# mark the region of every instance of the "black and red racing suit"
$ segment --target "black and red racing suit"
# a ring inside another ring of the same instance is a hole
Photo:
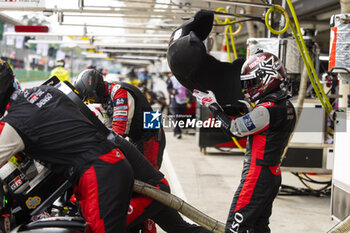
[[[163,153],[165,146],[165,135],[163,129],[143,129],[143,118],[144,112],[148,112],[153,111],[149,103],[143,93],[136,87],[130,84],[122,82],[116,83],[106,83],[108,96],[107,103],[102,105],[109,118],[109,122],[107,126],[112,127],[113,131],[124,137],[128,137],[130,142],[136,146],[136,147],[155,168],[159,169],[161,165],[163,157]],[[128,215],[128,226],[133,222],[140,222],[134,220],[140,219],[142,215],[151,215],[150,210],[157,210],[153,206],[153,200],[142,195],[134,194],[131,200]],[[149,220],[146,220],[145,225],[150,225],[150,232],[155,232],[155,226],[153,222]]]
[[[126,218],[133,185],[133,171],[122,151],[109,141],[98,130],[79,110],[76,106],[66,95],[56,88],[47,86],[41,86],[21,92],[17,91],[12,95],[7,114],[0,120],[0,162],[4,162],[17,152],[22,150],[34,158],[43,162],[48,165],[54,170],[64,171],[76,186],[78,200],[82,210],[82,214],[87,222],[87,232],[103,233],[108,232],[126,232]]]
[[[283,93],[278,91],[267,96],[259,101],[259,102],[253,110],[245,115],[234,120],[230,119],[220,108],[211,109],[215,118],[222,121],[223,130],[230,135],[241,136],[248,136],[243,169],[240,184],[234,195],[226,224],[226,233],[244,233],[248,232],[261,233],[266,233],[270,232],[269,223],[269,218],[271,214],[273,202],[278,192],[281,182],[280,160],[294,127],[296,119],[294,107],[288,99]]]
[[[153,111],[144,94],[136,87],[130,84],[121,82],[115,83],[107,83],[107,92],[110,98],[108,103],[102,107],[110,114],[112,130],[122,136],[129,136],[130,142],[136,147],[131,146],[129,142],[123,141],[118,143],[125,152],[127,158],[131,164],[134,170],[135,178],[155,186],[164,191],[170,192],[170,188],[162,173],[158,171],[161,165],[165,143],[165,135],[163,129],[143,129],[143,116],[144,112]],[[176,211],[159,203],[151,198],[138,194],[134,193],[131,199],[128,213],[127,222],[128,230],[138,229],[138,225],[146,221],[147,225],[150,218],[161,227],[164,231],[172,233],[179,233],[183,232],[192,233],[210,233],[205,228],[192,224],[187,223]],[[147,233],[156,229],[145,229]],[[135,151],[135,147],[140,153]],[[140,156],[142,152],[144,157]]]
[[[177,211],[166,206],[148,197],[141,195],[134,195],[130,202],[130,205],[127,218],[128,232],[134,232],[134,229],[138,230],[138,225],[142,223],[147,219],[151,219],[166,232],[171,233],[209,233],[212,232],[200,226],[186,222]],[[170,188],[164,176],[160,171],[155,169],[139,151],[129,142],[123,139],[119,136],[116,138],[116,142],[124,153],[127,159],[131,165],[134,171],[134,175],[135,179],[139,180],[152,185],[163,191],[170,192]],[[149,228],[145,230],[148,232]]]
[[[163,156],[163,152],[165,147],[165,135],[163,129],[143,129],[143,118],[144,112],[148,112],[153,111],[144,94],[136,87],[130,84],[121,82],[115,83],[107,83],[107,91],[109,98],[107,105],[102,106],[108,112],[111,119],[111,124],[113,131],[120,135],[129,137],[131,143],[135,145],[136,147],[153,166],[156,170],[160,168]],[[151,223],[147,218],[154,220],[161,228],[168,232],[210,232],[203,228],[185,222],[177,212],[157,202],[150,198],[138,194],[134,194],[130,202],[129,210],[127,219],[128,229],[132,229],[145,220],[147,225]],[[165,191],[171,191],[165,178],[161,179],[153,179],[150,181],[145,180],[146,183],[149,183]],[[134,168],[135,174],[139,171],[150,173],[155,173],[149,168],[145,162],[143,166],[139,164],[141,159],[139,158],[137,168]],[[146,232],[155,232],[154,226],[150,226],[148,231],[146,225]],[[131,155],[136,153],[127,153]],[[141,180],[145,177],[140,177]]]
[[[103,106],[111,120],[111,126],[114,132],[125,137],[127,136],[130,140],[156,169],[160,168],[162,161],[165,144],[165,135],[163,129],[143,129],[143,118],[144,112],[148,112],[153,111],[144,94],[136,87],[130,84],[122,82],[117,83],[107,83],[107,90],[109,97],[107,104],[103,105]]]

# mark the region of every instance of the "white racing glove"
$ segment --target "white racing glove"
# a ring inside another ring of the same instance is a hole
[[[213,92],[209,90],[207,92],[209,93],[199,91],[199,90],[194,89],[193,92],[193,96],[195,96],[197,100],[200,104],[205,106],[208,107],[213,104],[217,103],[215,96]]]
[[[195,96],[199,104],[204,105],[209,108],[209,109],[212,113],[215,119],[219,120],[222,123],[221,126],[225,132],[229,135],[231,135],[230,128],[231,122],[232,120],[226,115],[221,107],[217,102],[215,96],[213,92],[208,90],[207,93],[194,89],[193,92],[193,96]]]

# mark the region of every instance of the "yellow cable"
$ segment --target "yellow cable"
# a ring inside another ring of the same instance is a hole
[[[266,26],[272,33],[277,34],[282,34],[287,31],[290,21],[288,14],[284,9],[284,8],[278,5],[274,5],[273,7],[268,10],[265,16],[265,24]],[[282,30],[278,31],[272,28],[270,24],[269,23],[269,15],[274,11],[276,11],[280,13],[285,17],[286,21],[285,26]]]
[[[313,81],[312,75],[310,69],[310,65],[307,61],[307,59],[305,56],[304,51],[302,47],[302,42],[300,41],[295,29],[293,25],[290,21],[289,17],[286,12],[283,8],[277,5],[273,6],[275,7],[269,9],[268,14],[266,14],[265,21],[267,28],[272,32],[276,34],[282,34],[288,26],[290,27],[292,31],[296,41],[302,57],[309,77],[312,85],[318,98],[320,99],[321,103],[327,111],[328,110],[328,106],[326,105],[321,97],[317,87],[314,80]],[[269,24],[268,19],[269,14],[273,11],[276,11],[281,13],[282,14],[283,14],[286,19],[286,24],[285,28],[280,31],[278,31],[274,30]]]
[[[236,59],[238,58],[235,45],[234,41],[234,37],[233,36],[237,34],[239,34],[237,33],[241,30],[239,29],[234,33],[236,34],[232,33],[232,27],[228,27],[230,32],[229,35],[230,33],[230,38],[232,43],[231,43],[233,51],[234,51],[234,58]],[[240,23],[240,27],[241,29],[241,25]]]
[[[226,18],[224,22],[220,21],[216,16],[215,18],[217,23],[221,25],[227,25],[225,31],[226,49],[227,47],[228,60],[229,62],[233,62],[232,61],[230,54],[229,35],[230,35],[231,42],[232,46],[232,49],[234,53],[234,58],[237,59],[237,54],[236,50],[233,36],[238,34],[241,30],[242,28],[242,24],[239,22],[235,20],[232,21],[228,18]],[[232,139],[236,146],[244,153],[246,152],[243,148],[239,143],[235,137],[232,137]],[[239,28],[234,32],[232,32],[232,24],[235,24],[233,23],[237,23],[239,24]],[[223,8],[219,8],[215,11],[220,12],[220,11],[226,13],[228,12]]]
[[[230,45],[228,36],[228,32],[229,28],[231,28],[230,26],[226,26],[225,33],[226,48],[228,57],[228,61],[231,63],[232,61],[230,53],[231,53],[230,49]],[[235,53],[237,51],[234,51],[234,55]]]
[[[297,31],[291,22],[287,12],[284,8],[278,5],[274,5],[273,7],[269,9],[265,16],[265,22],[266,26],[272,33],[277,34],[282,34],[290,27],[292,32],[295,39],[307,71],[309,78],[317,96],[325,110],[328,114],[332,111],[332,107],[326,95],[320,82],[307,49],[300,30],[299,24],[296,17],[293,7],[290,2],[290,0],[287,0],[289,6],[292,12],[293,18],[297,27]],[[285,17],[286,21],[285,27],[279,31],[273,29],[269,23],[269,15],[274,11],[281,13]],[[297,32],[298,29],[298,34]],[[316,79],[316,84],[315,82]]]
[[[223,25],[228,24],[229,18],[225,18],[225,21],[224,22],[220,21],[218,17],[215,17],[216,22],[221,25]],[[225,9],[223,8],[219,8],[215,11],[217,12],[221,12],[221,11],[225,12]]]
[[[232,137],[232,139],[238,148],[244,153],[246,153],[246,151],[239,143],[235,137]]]
[[[234,37],[233,36],[238,34],[241,30],[242,28],[242,24],[239,22],[235,20],[232,20],[232,21],[227,17],[223,22],[218,19],[218,17],[215,17],[216,22],[221,25],[226,25],[225,34],[226,46],[228,57],[228,61],[231,62],[232,62],[231,56],[230,45],[230,38],[231,40],[232,50],[234,54],[234,58],[237,59],[237,53],[234,41]],[[234,23],[238,23],[239,27],[238,28],[234,33],[232,30],[232,24],[236,24]],[[219,8],[215,11],[217,12],[221,12],[226,13],[228,12],[223,8]]]
[[[315,81],[312,77],[311,69],[309,65],[310,64],[306,62],[306,58],[304,53],[301,53],[302,58],[304,62],[309,78],[317,96],[327,113],[330,113],[331,111],[325,103],[323,98],[321,97],[321,93],[319,92],[317,87],[315,83]],[[296,39],[296,40],[299,50],[303,50],[302,49],[301,41],[296,38],[298,38],[296,30],[292,24],[290,24],[290,27],[294,36]]]
[[[320,90],[323,97],[324,98],[329,109],[329,113],[333,110],[332,106],[329,101],[326,95],[318,77],[315,69],[312,64],[312,62],[309,54],[307,49],[302,35],[297,17],[292,4],[290,1],[291,0],[287,0],[287,3],[291,11],[296,27],[299,34],[300,39],[302,43],[302,45],[304,49],[305,54],[309,63],[313,74],[319,89]]]

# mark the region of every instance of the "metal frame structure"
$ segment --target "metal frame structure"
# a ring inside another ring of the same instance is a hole
[[[228,13],[215,12],[217,18],[223,18],[229,17],[234,20],[245,21],[255,20],[262,21],[262,15],[245,14],[244,6],[258,9],[262,12],[272,6],[273,1],[250,2],[227,0],[205,0],[201,1],[195,0],[161,2],[146,0],[133,0],[101,1],[94,3],[97,5],[86,4],[84,0],[77,0],[77,5],[69,8],[51,7],[32,7],[2,8],[1,11],[21,11],[42,12],[45,16],[57,15],[58,23],[63,27],[75,27],[83,29],[81,33],[72,32],[71,34],[49,33],[45,35],[41,34],[7,33],[4,35],[11,36],[28,36],[35,37],[38,41],[36,42],[30,41],[30,43],[45,43],[40,37],[46,37],[48,38],[58,36],[54,39],[67,36],[84,37],[89,37],[89,44],[85,41],[81,42],[62,41],[50,40],[63,44],[68,43],[71,45],[75,43],[78,46],[87,46],[96,50],[117,48],[121,47],[116,39],[114,44],[110,42],[104,44],[103,42],[108,37],[127,38],[128,41],[138,42],[146,48],[156,40],[165,41],[169,39],[172,31],[186,20],[192,18],[196,11],[200,9],[212,10],[221,7],[228,9]],[[102,17],[110,19],[115,18],[124,18],[128,22],[121,25],[108,24],[114,20],[106,20],[105,24],[88,23],[81,22],[95,17]],[[125,35],[118,35],[114,34],[108,35],[96,34],[92,31],[98,28],[112,28],[121,29],[126,31]],[[221,40],[223,33],[223,27],[218,27],[213,30],[212,36]],[[237,38],[236,43],[243,44],[247,35],[246,31],[242,30],[239,38]],[[151,25],[140,22],[154,20],[160,23]],[[78,22],[67,22],[78,17],[83,18]],[[164,47],[162,50],[159,55],[164,55]],[[241,9],[239,14],[236,12],[238,8]],[[310,3],[305,3],[309,9]],[[117,54],[122,54],[122,51],[118,51]],[[143,48],[140,46],[134,49]],[[299,3],[305,1],[295,1]]]
[[[99,42],[95,39],[97,38],[111,37],[126,38],[133,41],[140,39],[140,43],[142,43],[144,48],[155,48],[150,42],[158,39],[160,41],[170,39],[170,33],[186,19],[192,18],[196,11],[200,9],[209,9],[214,6],[223,6],[235,4],[238,5],[246,5],[262,7],[270,7],[264,4],[260,4],[226,1],[207,1],[183,4],[169,3],[162,3],[144,0],[133,0],[129,1],[123,0],[117,2],[127,4],[124,6],[116,6],[114,1],[107,5],[86,5],[84,0],[78,0],[78,7],[69,9],[58,8],[57,6],[50,8],[37,7],[33,8],[16,8],[15,11],[22,11],[43,12],[43,14],[49,16],[55,14],[58,16],[58,21],[61,26],[71,26],[83,28],[83,33],[62,34],[56,33],[39,34],[29,33],[6,33],[7,36],[35,36],[37,41],[30,40],[29,43],[44,43],[46,42],[36,37],[60,37],[67,36],[90,37],[90,44],[86,41],[64,41],[50,40],[46,43],[66,44],[89,45],[91,49],[92,44],[95,49],[103,49],[115,48],[125,47],[116,40],[115,44]],[[123,17],[132,21],[145,20],[161,20],[165,22],[153,27],[143,23],[129,23],[121,25],[115,25],[79,23],[65,23],[66,17],[77,18],[75,17],[90,18],[96,17],[119,18]],[[117,28],[129,31],[126,35],[96,35],[87,31],[91,28]],[[229,14],[216,13],[219,18],[230,16],[231,17],[246,17],[243,19],[251,19],[257,16],[238,14],[227,13]],[[15,10],[12,8],[3,8],[0,10]],[[138,34],[133,34],[132,31],[138,31]],[[159,53],[164,55],[164,50]],[[164,32],[155,34],[153,32]],[[140,46],[134,48],[143,48]],[[145,33],[139,33],[140,31]]]

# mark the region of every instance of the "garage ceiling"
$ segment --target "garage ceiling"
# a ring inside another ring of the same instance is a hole
[[[36,34],[35,40],[31,40],[30,43],[44,43],[48,40],[53,43],[75,45],[83,48],[92,49],[97,52],[102,53],[106,53],[110,56],[136,55],[149,56],[164,56],[167,48],[167,42],[172,31],[188,19],[192,18],[195,13],[201,9],[211,10],[215,11],[219,7],[226,9],[230,14],[254,15],[262,18],[266,7],[267,1],[261,0],[230,1],[224,0],[113,0],[97,1],[77,0],[69,7],[61,7],[58,2],[55,7],[37,8],[30,9],[26,8],[17,10],[40,12],[47,16],[56,17],[59,25],[54,32],[38,34]],[[317,1],[317,10],[315,7],[315,1],[311,0],[294,0],[297,12],[306,20],[317,20],[316,12],[321,13],[325,13],[336,10],[336,0],[323,0]],[[213,32],[222,34],[224,27],[216,27]],[[244,30],[239,41],[246,41],[247,35]],[[69,32],[62,33],[59,28],[65,29],[70,28]],[[29,35],[33,36],[33,33],[18,33],[15,35]],[[246,3],[254,3],[254,6],[247,6]],[[224,15],[215,15],[223,19]],[[99,33],[95,32],[99,28]],[[312,14],[314,9],[315,15]]]

